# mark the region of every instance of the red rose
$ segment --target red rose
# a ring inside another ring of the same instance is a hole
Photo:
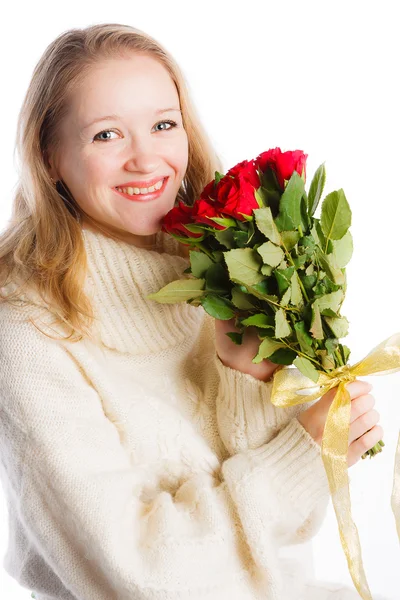
[[[254,190],[260,188],[260,181],[253,162],[245,160],[230,169],[220,180],[216,186],[214,180],[205,187],[201,195],[201,199],[212,204],[213,214],[210,216],[233,217],[241,221],[245,220],[241,213],[248,215],[252,215],[252,210],[259,207],[254,195]],[[208,207],[204,204],[204,211]]]
[[[193,208],[184,204],[181,200],[176,207],[171,209],[162,219],[162,231],[174,235],[194,238],[201,237],[203,233],[193,233],[186,229],[184,225],[194,223],[193,214]]]
[[[252,184],[255,189],[258,189],[260,186],[260,182],[255,166],[254,161],[249,161],[245,160],[233,167],[228,171],[226,175],[230,175],[234,176],[238,175]]]
[[[216,229],[225,229],[225,226],[217,224],[215,221],[210,220],[210,217],[224,218],[224,214],[222,214],[219,206],[212,200],[208,201],[207,199],[202,197],[203,193],[199,200],[196,201],[193,208],[193,218],[196,223],[203,223]]]
[[[211,200],[215,200],[215,180],[213,180],[207,184],[203,190],[200,196],[201,199],[205,199],[207,201]]]
[[[217,192],[217,202],[220,207],[221,212],[225,215],[241,221],[246,221],[242,214],[251,215],[253,210],[259,208],[254,193],[254,187],[246,180],[239,178],[233,178],[229,176],[220,180]]]
[[[307,154],[300,150],[281,152],[280,148],[274,148],[260,154],[255,160],[255,165],[263,172],[264,172],[271,168],[276,174],[279,185],[283,191],[285,187],[284,180],[289,180],[295,170],[302,177],[304,169],[304,180],[306,176],[306,164]]]

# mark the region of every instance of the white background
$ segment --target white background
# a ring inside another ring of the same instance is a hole
[[[400,50],[396,2],[378,1],[317,2],[305,1],[173,1],[103,1],[89,2],[16,2],[3,11],[1,43],[2,72],[1,112],[2,116],[0,229],[4,227],[9,217],[16,174],[13,152],[18,111],[35,65],[48,44],[63,30],[103,22],[125,23],[143,29],[160,41],[174,56],[182,68],[201,118],[224,163],[224,170],[275,145],[285,150],[302,149],[309,155],[307,164],[308,184],[315,169],[325,160],[327,172],[326,193],[342,187],[352,207],[354,254],[348,268],[348,292],[341,312],[350,319],[350,333],[344,342],[352,349],[351,362],[356,362],[381,341],[400,330],[398,234],[400,230],[399,157],[399,96],[398,89]],[[385,433],[385,451],[373,460],[361,461],[350,469],[353,517],[360,533],[364,563],[371,590],[393,600],[400,598],[400,553],[390,501],[396,447],[400,418],[400,373],[383,377],[370,377]],[[352,585],[339,538],[332,505],[325,523],[313,542],[316,574],[318,578]],[[6,600],[29,598],[29,593],[0,569],[0,588]],[[0,493],[0,556],[5,555],[7,540],[7,518],[5,501]]]

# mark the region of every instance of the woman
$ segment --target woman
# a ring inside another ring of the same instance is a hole
[[[279,548],[311,539],[322,523],[330,495],[320,452],[321,437],[333,391],[312,405],[276,410],[269,401],[274,363],[252,364],[257,339],[251,330],[239,350],[225,334],[233,324],[213,320],[199,306],[158,304],[145,297],[180,276],[189,263],[186,249],[161,231],[161,220],[179,198],[191,204],[221,166],[190,102],[184,79],[176,63],[160,44],[145,33],[128,26],[105,24],[63,33],[47,49],[36,67],[21,111],[18,129],[21,170],[11,221],[0,240],[1,288],[0,320],[1,394],[0,444],[4,487],[9,508],[10,534],[4,569],[41,600],[221,599],[356,599],[358,594],[334,584],[306,583],[299,567],[278,558]],[[349,443],[349,466],[383,437],[368,383],[357,381],[347,386],[354,400]]]

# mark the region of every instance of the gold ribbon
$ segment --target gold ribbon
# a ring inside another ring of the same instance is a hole
[[[383,375],[400,371],[400,333],[396,333],[378,345],[362,360],[352,366],[346,365],[327,373],[320,371],[318,382],[314,382],[303,375],[296,369],[285,367],[275,372],[271,394],[271,403],[278,407],[286,407],[309,402],[318,398],[334,387],[338,388],[329,410],[323,434],[321,448],[322,457],[329,484],[332,501],[338,524],[341,543],[346,556],[350,574],[357,590],[363,600],[373,600],[367,581],[363,565],[361,547],[357,528],[352,518],[349,485],[347,457],[349,445],[349,432],[351,412],[351,399],[345,385],[360,376]],[[399,434],[396,453],[391,507],[394,514],[398,535],[400,539],[400,436]]]

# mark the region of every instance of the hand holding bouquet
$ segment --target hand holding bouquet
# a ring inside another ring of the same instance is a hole
[[[201,306],[214,318],[233,322],[235,331],[226,332],[232,341],[240,347],[246,328],[251,327],[260,340],[252,362],[256,365],[266,360],[279,366],[274,374],[271,401],[275,406],[289,406],[317,398],[335,388],[336,394],[330,407],[322,439],[322,454],[341,535],[341,539],[354,583],[362,598],[372,600],[362,565],[360,545],[356,528],[351,518],[347,465],[351,400],[346,384],[363,375],[377,374],[400,369],[400,335],[396,334],[373,349],[369,355],[353,366],[348,365],[350,349],[339,341],[348,333],[348,320],[340,312],[346,290],[346,267],[352,255],[351,210],[342,189],[329,193],[322,202],[320,219],[314,215],[321,201],[326,177],[324,164],[318,168],[307,193],[305,189],[307,155],[300,151],[284,152],[277,148],[262,153],[256,159],[243,161],[223,175],[217,172],[192,207],[181,203],[164,216],[163,229],[184,244],[191,246],[188,277],[172,282],[148,297],[159,302],[186,302]],[[381,451],[384,444],[380,441],[362,457],[373,456]]]

